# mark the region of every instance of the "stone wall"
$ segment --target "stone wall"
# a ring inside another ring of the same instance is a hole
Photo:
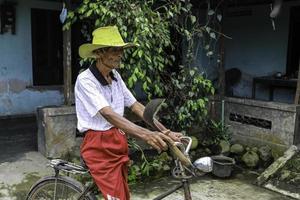
[[[299,111],[300,107],[295,105],[275,102],[268,102],[248,99],[232,98],[226,98],[225,102],[225,121],[233,135],[233,140],[237,140],[245,144],[252,145],[268,145],[274,148],[275,147],[283,150],[293,144],[297,144],[300,142],[299,125]]]
[[[80,139],[76,139],[75,134],[76,136],[76,126],[77,120],[74,106],[66,106],[62,107],[48,107],[38,108],[37,112],[38,132],[38,150],[45,156],[49,158],[59,158],[64,157],[69,153],[74,151],[74,147],[78,146],[80,142]],[[79,154],[79,149],[77,153]]]
[[[76,129],[77,121],[75,107],[73,106],[61,106],[59,107],[42,107],[37,109],[38,136],[38,151],[48,158],[66,158],[74,156],[79,156],[79,147],[82,140],[81,136],[76,138]],[[125,117],[134,122],[138,121],[137,117],[126,110]]]

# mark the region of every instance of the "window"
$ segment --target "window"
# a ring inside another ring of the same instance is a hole
[[[33,67],[33,86],[50,85],[63,85],[63,44],[62,25],[59,20],[60,11],[49,10],[39,9],[31,9],[31,17],[32,39],[32,61]]]

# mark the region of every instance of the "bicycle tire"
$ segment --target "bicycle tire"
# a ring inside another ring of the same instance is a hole
[[[26,200],[43,200],[54,199],[54,188],[56,184],[56,195],[57,195],[55,199],[64,200],[77,200],[79,196],[83,191],[84,187],[81,183],[69,177],[64,177],[60,176],[58,177],[52,176],[49,176],[42,178],[35,183],[31,188],[26,198]],[[83,199],[86,200],[97,200],[97,199],[93,194],[89,194]]]

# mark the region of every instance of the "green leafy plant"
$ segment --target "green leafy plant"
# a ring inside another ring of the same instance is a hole
[[[208,3],[206,19],[204,24],[200,24],[200,20],[192,13],[192,5],[189,0],[147,0],[143,1],[137,0],[83,0],[76,9],[68,12],[67,20],[64,25],[64,30],[69,29],[74,22],[79,21],[82,23],[81,32],[87,41],[91,41],[91,34],[94,29],[98,27],[112,25],[117,25],[124,40],[138,43],[139,47],[127,49],[124,53],[121,73],[128,86],[132,91],[141,90],[148,99],[159,97],[167,98],[164,116],[160,119],[172,130],[184,131],[190,129],[192,126],[201,124],[207,117],[207,108],[208,96],[213,95],[215,91],[210,80],[206,79],[203,75],[193,63],[199,47],[196,50],[194,41],[199,38],[202,42],[202,48],[207,52],[206,55],[211,59],[214,55],[214,49],[220,34],[223,34],[218,31],[218,24],[221,20],[222,16],[218,11],[219,3],[213,10]],[[157,157],[150,160],[142,153],[141,161],[137,163],[130,168],[129,180],[134,182],[139,176],[151,174],[152,170],[157,170],[164,166],[164,159]],[[182,51],[182,44],[186,45],[186,50]],[[90,62],[90,60],[82,60],[81,63],[86,62]]]
[[[148,177],[153,177],[153,176],[157,177],[157,178],[170,170],[170,166],[172,161],[172,158],[166,153],[168,152],[164,152],[159,155],[153,156],[146,156],[143,149],[135,142],[133,138],[129,138],[129,147],[136,150],[140,153],[140,156],[133,161],[129,169],[128,181],[130,184],[134,184],[139,181],[143,180]]]
[[[217,122],[213,120],[208,119],[205,123],[206,127],[203,132],[202,135],[202,145],[205,146],[210,146],[219,144],[219,143],[221,140],[230,141],[231,135],[231,134],[227,126],[221,122]]]
[[[178,73],[172,73],[170,76],[170,84],[165,84],[166,90],[168,95],[167,100],[168,107],[166,109],[165,114],[162,118],[165,124],[177,130],[181,130],[182,131],[190,129],[193,125],[202,123],[207,116],[207,111],[208,95],[214,94],[214,89],[211,82],[203,77],[199,72],[197,68],[187,68],[181,65]]]
[[[136,0],[84,0],[75,10],[69,11],[67,20],[64,26],[64,30],[70,28],[71,24],[78,20],[82,22],[82,31],[87,41],[91,41],[91,31],[97,27],[111,25],[117,25],[121,34],[125,41],[132,41],[140,45],[136,48],[125,50],[123,63],[121,67],[125,69],[122,72],[123,79],[127,81],[128,87],[134,90],[140,88],[149,99],[156,97],[166,97],[169,110],[168,116],[165,117],[173,129],[184,130],[190,128],[194,123],[199,124],[206,115],[207,96],[214,94],[214,90],[210,81],[205,78],[197,69],[191,66],[195,53],[193,49],[193,42],[195,38],[206,33],[211,33],[218,34],[210,27],[211,23],[212,14],[208,12],[207,16],[210,16],[208,23],[200,25],[198,19],[191,13],[192,5],[189,1],[177,0],[173,1],[165,0],[148,0],[144,1]],[[181,46],[182,42],[186,43],[188,48],[186,54],[182,56],[182,51],[177,49]],[[218,39],[216,37],[209,37],[209,41]],[[180,63],[182,58],[187,58],[184,63]],[[171,38],[177,35],[179,39]]]
[[[172,159],[165,151],[161,154],[153,157],[147,158],[146,157],[142,158],[142,161],[138,161],[131,166],[130,165],[129,171],[128,180],[130,184],[134,184],[139,181],[144,180],[148,177],[154,178],[158,178],[164,174],[168,172],[169,172]]]

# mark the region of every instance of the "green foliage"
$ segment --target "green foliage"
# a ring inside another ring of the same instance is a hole
[[[145,155],[144,151],[141,148],[135,141],[135,139],[131,138],[130,137],[128,141],[130,149],[134,149],[140,152],[140,157],[138,158],[134,161],[131,162],[133,162],[129,168],[129,172],[128,179],[129,184],[134,184],[146,178],[151,176],[152,178],[156,176],[157,177],[161,176],[164,173],[169,171],[172,160],[172,158],[165,152],[164,152],[159,155],[151,157]]]
[[[110,25],[117,25],[121,34],[125,41],[131,41],[140,45],[136,48],[132,48],[125,51],[121,67],[125,69],[122,72],[123,79],[127,81],[127,86],[133,90],[140,87],[149,99],[156,97],[166,97],[170,113],[165,118],[171,129],[186,130],[194,124],[200,124],[202,119],[206,117],[206,113],[207,96],[213,94],[214,90],[210,81],[206,79],[199,73],[197,69],[191,66],[191,60],[194,54],[193,45],[193,39],[204,33],[212,33],[213,29],[207,26],[211,23],[201,26],[198,19],[191,13],[192,5],[189,1],[177,0],[173,1],[163,0],[148,0],[144,1],[136,0],[85,0],[73,11],[69,11],[67,20],[63,29],[68,29],[75,21],[80,20],[83,24],[81,32],[84,34],[87,41],[91,41],[91,31],[98,27]],[[186,56],[181,56],[187,58],[186,62],[179,67],[180,63],[173,54],[177,51],[181,53],[182,51],[174,48],[181,46],[182,41],[186,41],[188,48]],[[174,40],[171,36],[171,30],[173,30],[172,34],[179,34],[183,40]],[[208,38],[215,40],[214,36]],[[208,47],[207,51],[212,51]]]
[[[123,66],[126,70],[123,71],[124,80],[127,80],[128,88],[134,88],[138,81],[140,82],[146,94],[150,97],[153,95],[159,96],[163,96],[163,92],[160,88],[161,83],[160,72],[164,70],[164,67],[172,63],[171,56],[164,50],[167,48],[172,48],[173,46],[170,37],[170,20],[171,16],[175,16],[179,8],[175,7],[176,4],[169,5],[169,8],[164,6],[155,8],[155,1],[121,0],[96,0],[92,1],[83,1],[81,5],[73,12],[69,12],[68,19],[65,25],[65,29],[70,27],[71,23],[78,19],[82,20],[86,22],[85,29],[86,38],[90,40],[91,31],[97,27],[112,25],[117,25],[124,40],[133,42],[139,44],[139,48],[133,48],[126,51],[124,55]]]
[[[159,155],[151,158],[146,159],[145,155],[142,156],[144,156],[141,161],[137,161],[137,162],[132,164],[129,169],[128,181],[130,184],[134,184],[140,181],[144,180],[148,177],[154,178],[156,177],[158,178],[166,172],[168,172],[170,169],[172,158],[165,152],[164,152]]]
[[[221,122],[217,122],[213,120],[208,119],[205,123],[205,129],[203,132],[202,145],[205,146],[217,145],[222,140],[229,141],[231,137],[231,134],[229,130],[228,131],[228,127]]]
[[[300,154],[296,154],[296,155],[292,157],[293,158],[289,160],[286,165],[285,168],[290,170],[296,172],[300,173]]]
[[[165,89],[168,95],[167,102],[168,105],[166,113],[163,118],[164,122],[177,130],[187,130],[192,127],[196,123],[200,125],[207,116],[207,111],[208,95],[214,94],[214,89],[211,82],[203,77],[199,72],[197,68],[187,68],[181,65],[178,73],[172,73],[170,76],[170,80],[171,84],[166,84]]]

